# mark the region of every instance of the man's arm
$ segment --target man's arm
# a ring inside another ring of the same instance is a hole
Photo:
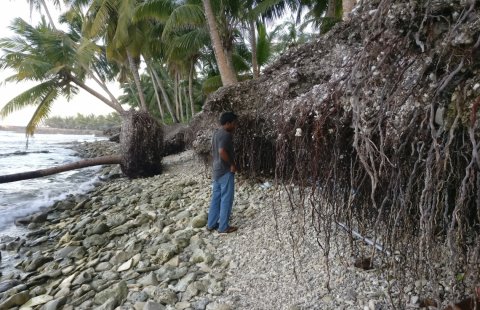
[[[230,159],[230,157],[228,153],[225,149],[226,148],[219,148],[219,155],[222,160],[230,164],[230,171],[234,174],[237,170],[235,163],[233,159]]]

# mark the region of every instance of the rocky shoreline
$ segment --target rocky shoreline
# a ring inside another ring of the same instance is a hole
[[[0,281],[0,309],[196,309],[220,310],[237,309],[364,309],[368,310],[391,309],[396,299],[388,290],[389,282],[376,270],[367,271],[353,267],[351,262],[333,257],[333,252],[344,251],[346,239],[340,235],[336,238],[328,266],[318,245],[315,232],[305,216],[292,212],[287,205],[281,205],[276,189],[268,183],[257,183],[238,177],[232,223],[240,228],[237,233],[225,235],[207,231],[205,227],[210,195],[209,170],[190,150],[182,153],[165,157],[163,161],[165,172],[152,178],[128,180],[122,177],[118,166],[106,167],[101,170],[102,183],[86,195],[69,198],[56,204],[44,212],[30,216],[27,222],[30,232],[22,239],[3,239],[0,248],[17,256],[16,268],[3,274]],[[84,158],[114,152],[116,144],[104,141],[79,145],[75,148]],[[419,293],[427,283],[421,279],[413,279],[412,286],[403,290],[409,302],[400,308],[419,308]],[[328,267],[330,271],[330,279],[326,271]]]

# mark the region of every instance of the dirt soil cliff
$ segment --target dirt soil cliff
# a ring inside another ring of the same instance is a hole
[[[237,159],[243,172],[253,176],[264,174],[274,175],[279,182],[298,185],[297,189],[286,186],[285,191],[291,191],[291,205],[312,211],[319,230],[336,230],[334,223],[340,223],[369,237],[388,251],[380,255],[375,250],[362,254],[352,245],[351,255],[373,257],[385,263],[391,271],[413,270],[430,281],[438,293],[448,284],[457,293],[479,283],[480,231],[480,161],[479,154],[480,56],[480,1],[468,0],[372,0],[359,2],[348,22],[338,24],[328,33],[307,44],[290,49],[256,79],[221,89],[209,97],[202,112],[192,123],[195,133],[192,145],[198,154],[209,154],[211,133],[221,111],[232,110],[240,114],[240,127],[235,136]],[[328,255],[328,233],[321,249]]]

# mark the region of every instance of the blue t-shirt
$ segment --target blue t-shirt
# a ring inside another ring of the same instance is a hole
[[[218,128],[214,133],[212,139],[212,146],[213,168],[213,172],[212,176],[214,180],[218,179],[226,173],[230,171],[230,167],[234,162],[234,155],[233,138],[232,134],[228,132],[222,128]],[[219,151],[222,147],[228,154],[231,162],[225,162],[220,156]]]

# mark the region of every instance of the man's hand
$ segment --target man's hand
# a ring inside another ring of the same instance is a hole
[[[236,173],[237,172],[237,168],[235,164],[233,164],[230,166],[230,170],[232,173]]]

